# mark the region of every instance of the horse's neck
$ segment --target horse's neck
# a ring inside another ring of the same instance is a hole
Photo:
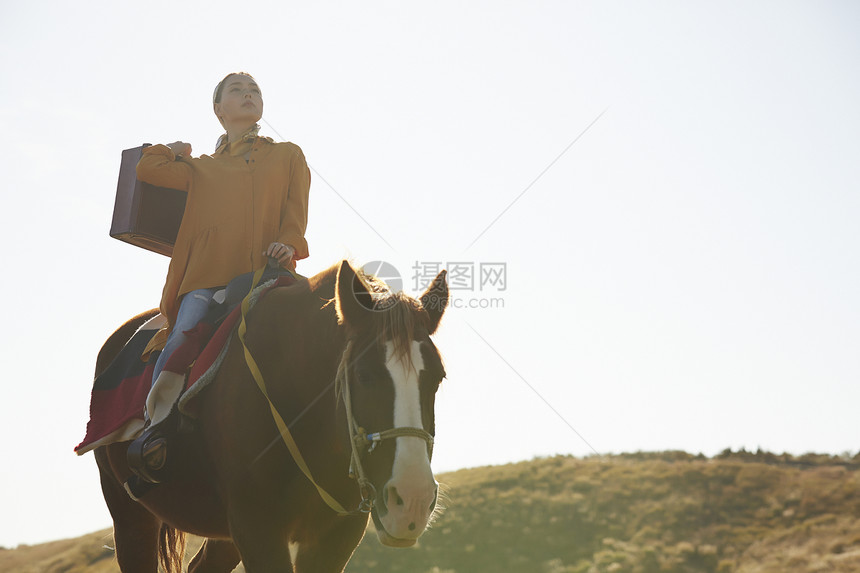
[[[342,328],[338,327],[336,312],[333,303],[324,305],[320,302],[320,293],[311,292],[308,300],[301,301],[298,305],[303,311],[293,314],[292,321],[289,316],[277,322],[287,325],[286,328],[297,329],[299,335],[303,340],[301,344],[286,349],[289,355],[289,361],[298,364],[305,364],[308,370],[313,372],[316,379],[311,385],[327,387],[333,380],[346,345],[346,337]]]

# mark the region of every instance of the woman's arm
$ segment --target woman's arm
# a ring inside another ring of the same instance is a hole
[[[177,157],[182,157],[190,154],[191,147],[188,143],[176,142],[168,145],[156,145],[145,148],[142,156],[137,165],[136,173],[139,180],[158,186],[188,191],[191,180],[191,167],[185,162],[177,161]],[[176,151],[181,152],[178,156]]]
[[[291,157],[289,167],[289,182],[287,198],[282,207],[279,238],[278,242],[291,246],[295,251],[292,260],[300,260],[309,256],[308,246],[304,236],[307,227],[310,178],[310,172],[301,149],[296,146],[296,151]]]

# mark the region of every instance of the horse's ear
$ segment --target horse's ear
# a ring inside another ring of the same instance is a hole
[[[420,297],[420,301],[424,309],[428,312],[430,319],[430,323],[429,334],[433,334],[437,329],[442,316],[448,304],[449,298],[449,292],[446,278],[447,270],[442,270],[436,277],[424,293]]]
[[[370,318],[369,312],[373,307],[373,299],[367,286],[351,266],[347,260],[343,260],[337,274],[336,293],[336,308],[339,324],[348,324],[357,327]]]

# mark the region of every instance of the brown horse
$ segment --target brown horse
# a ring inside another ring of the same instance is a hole
[[[435,394],[444,375],[441,359],[429,336],[435,332],[449,300],[444,270],[417,300],[400,293],[390,293],[380,281],[357,274],[346,260],[317,275],[287,287],[273,288],[248,314],[245,341],[265,380],[270,399],[288,425],[316,482],[349,512],[341,516],[325,504],[312,483],[301,472],[277,430],[267,400],[255,384],[235,332],[216,379],[197,399],[196,431],[176,436],[170,443],[171,478],[134,501],[122,486],[132,476],[126,462],[127,442],[98,448],[95,453],[105,498],[113,519],[117,560],[123,573],[156,573],[159,558],[168,572],[180,570],[185,531],[208,538],[191,563],[189,572],[231,572],[241,559],[247,572],[342,572],[364,533],[370,512],[381,543],[393,546],[411,546],[427,527],[435,508],[438,488],[430,467]],[[116,331],[98,355],[97,374],[106,368],[124,342],[151,314],[143,313]],[[349,473],[356,465],[365,480],[360,488]],[[346,421],[350,409],[355,423]],[[353,444],[363,445],[354,455]]]

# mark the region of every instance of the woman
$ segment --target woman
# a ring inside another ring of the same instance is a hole
[[[157,471],[165,465],[166,443],[157,431],[157,425],[166,417],[184,385],[185,364],[172,365],[168,358],[187,340],[184,332],[193,328],[207,312],[213,294],[235,277],[263,266],[269,257],[276,258],[284,268],[294,270],[296,261],[308,257],[308,248],[304,235],[306,229],[310,173],[301,149],[293,143],[274,143],[272,138],[257,136],[264,105],[259,87],[250,74],[241,72],[228,75],[217,85],[213,97],[213,109],[226,133],[220,137],[213,155],[191,158],[191,145],[178,141],[168,145],[157,145],[146,148],[137,167],[137,176],[142,181],[160,186],[186,190],[188,194],[185,211],[170,264],[160,306],[168,324],[154,336],[144,354],[163,348],[154,368],[154,383],[147,400],[148,430],[130,447],[130,461],[145,480],[159,482]]]

